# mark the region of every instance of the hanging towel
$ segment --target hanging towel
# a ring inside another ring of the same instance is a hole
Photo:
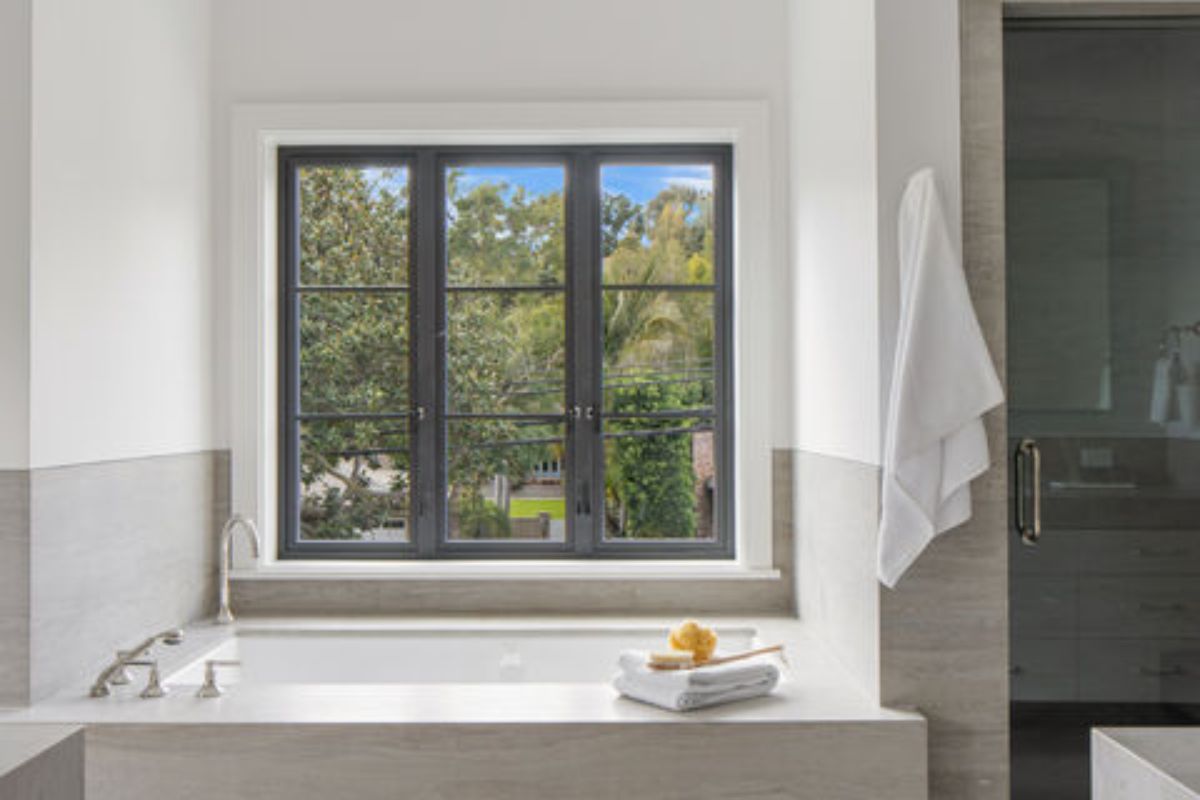
[[[885,438],[878,562],[879,580],[892,588],[934,536],[965,522],[971,515],[970,481],[988,468],[989,457],[982,415],[1003,401],[1003,392],[970,300],[963,270],[947,227],[931,168],[915,172],[906,186],[899,213],[900,315]]]
[[[780,676],[779,670],[774,664],[762,659],[688,670],[653,670],[646,666],[648,656],[645,652],[629,651],[621,655],[619,665],[620,670],[613,681],[614,688],[626,697],[673,711],[687,711],[762,696],[771,692],[777,684]]]
[[[1170,356],[1165,354],[1157,359],[1154,366],[1150,412],[1150,421],[1156,424],[1165,424],[1170,418],[1172,407],[1172,399],[1174,387],[1171,376],[1172,368],[1172,361]]]
[[[1150,415],[1151,423],[1164,424],[1178,418],[1180,410],[1176,401],[1178,390],[1189,379],[1178,349],[1172,349],[1156,359],[1153,379]]]

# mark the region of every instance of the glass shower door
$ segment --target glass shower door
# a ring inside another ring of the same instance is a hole
[[[1092,726],[1200,723],[1200,253],[1200,28],[1175,21],[1125,20],[1013,22],[1006,31],[1007,249],[1009,426],[1013,460],[1010,592],[1013,797],[1021,800],[1089,798],[1088,733]]]

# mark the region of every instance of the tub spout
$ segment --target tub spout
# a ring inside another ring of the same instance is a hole
[[[225,523],[220,532],[218,549],[219,595],[219,606],[216,623],[225,624],[233,622],[234,618],[230,605],[230,568],[232,556],[232,542],[234,532],[239,529],[245,531],[249,541],[252,553],[255,558],[259,557],[260,541],[258,530],[252,520],[242,514],[235,514]]]

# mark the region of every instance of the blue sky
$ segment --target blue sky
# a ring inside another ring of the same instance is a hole
[[[469,191],[479,185],[487,183],[507,183],[512,190],[520,186],[525,188],[526,193],[533,196],[562,191],[565,180],[565,169],[557,166],[523,166],[497,165],[495,166],[469,166],[460,168],[459,186],[462,191]]]
[[[636,203],[643,204],[670,185],[688,185],[711,191],[713,184],[712,167],[705,165],[628,165],[615,164],[602,167],[601,178],[603,189],[606,193],[625,194]],[[507,183],[511,187],[523,186],[529,195],[538,195],[562,190],[566,174],[561,167],[547,166],[474,166],[461,168],[460,185],[464,191],[484,183]]]
[[[712,192],[713,184],[712,167],[705,165],[643,165],[610,165],[601,167],[601,182],[604,193],[628,195],[635,203],[643,204],[670,185],[685,185]]]

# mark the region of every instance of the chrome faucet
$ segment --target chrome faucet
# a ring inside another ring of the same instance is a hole
[[[217,624],[229,624],[235,619],[230,607],[230,564],[232,557],[232,539],[234,531],[240,528],[247,532],[253,557],[258,559],[260,544],[259,535],[254,522],[242,514],[234,514],[225,524],[220,533],[218,551],[219,577],[219,608],[217,616]]]
[[[220,697],[224,694],[224,690],[217,681],[217,667],[241,667],[241,660],[215,659],[205,660],[203,682],[195,694],[196,698],[208,699]]]
[[[184,635],[181,629],[171,628],[148,638],[130,650],[118,651],[116,659],[98,675],[89,692],[90,697],[98,698],[108,696],[111,692],[110,686],[127,684],[129,680],[126,667],[137,664],[141,665],[143,656],[158,642],[168,645],[178,645],[183,641]],[[151,678],[157,679],[157,670],[156,665]],[[150,662],[144,664],[149,666]]]

